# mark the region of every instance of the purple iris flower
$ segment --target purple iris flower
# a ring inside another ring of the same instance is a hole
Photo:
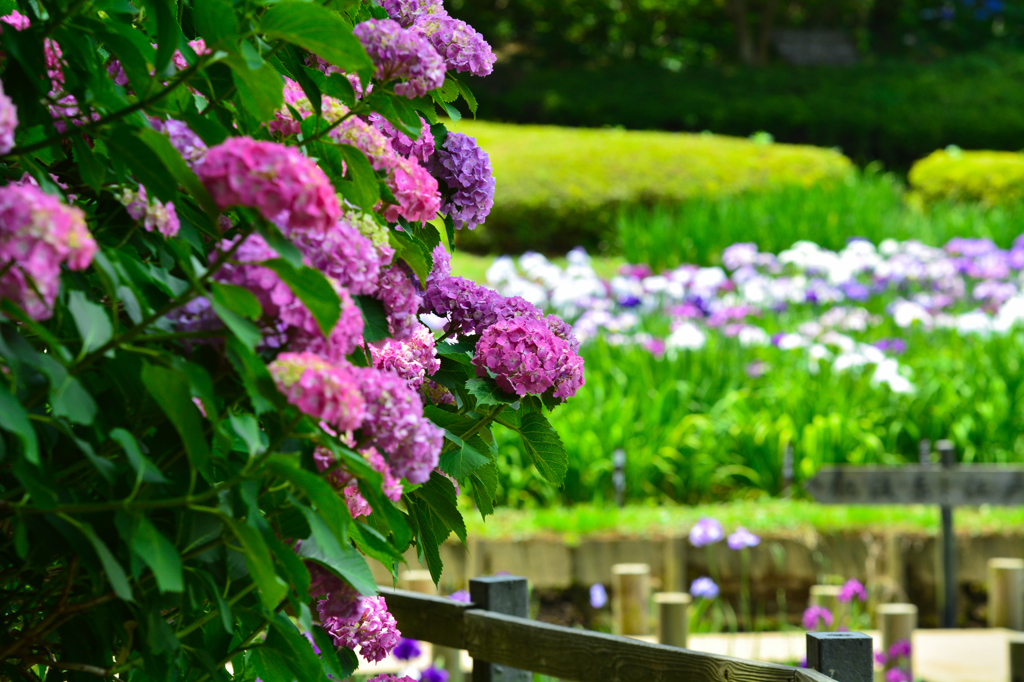
[[[907,672],[900,668],[892,668],[885,673],[885,682],[911,682],[911,677]]]
[[[448,682],[449,676],[449,671],[431,666],[422,671],[420,679],[420,682]]]
[[[718,542],[724,538],[724,532],[720,523],[716,519],[706,517],[699,520],[691,529],[689,535],[689,540],[694,547],[703,547]]]
[[[858,282],[852,281],[844,284],[842,288],[844,294],[848,299],[858,301],[866,301],[870,296],[870,291],[866,286]]]
[[[910,641],[906,639],[899,639],[890,646],[888,654],[890,658],[894,659],[901,658],[910,658],[912,649]]]
[[[877,341],[873,344],[875,347],[884,352],[888,352],[899,355],[905,352],[907,348],[906,341],[900,338],[885,338]]]
[[[755,379],[764,376],[770,368],[769,364],[760,360],[755,360],[747,365],[745,368],[745,372],[749,378]],[[730,544],[731,540],[732,536],[730,536]]]
[[[417,640],[402,638],[394,648],[392,652],[396,659],[407,661],[414,659],[421,655],[422,651]]]
[[[468,591],[464,590],[459,590],[449,595],[449,598],[456,601],[466,603],[470,603],[471,601],[470,595]]]
[[[824,627],[831,627],[834,621],[832,612],[825,607],[814,605],[805,610],[802,618],[802,622],[805,629],[810,630],[816,630],[820,621]]]
[[[633,296],[625,296],[619,300],[619,305],[625,308],[630,308],[635,307],[639,305],[641,301],[639,297]]]
[[[692,582],[690,588],[690,594],[694,597],[711,600],[719,596],[720,590],[716,583],[711,578],[703,575]]]
[[[756,546],[762,542],[760,538],[741,526],[733,533],[728,536],[727,543],[730,549],[737,550]]]
[[[589,590],[589,599],[591,607],[595,609],[601,609],[608,603],[608,596],[604,585],[600,583],[594,583]]]
[[[862,602],[866,602],[868,596],[864,585],[855,579],[849,579],[843,586],[840,592],[837,596],[837,600],[842,603],[850,603],[855,597]]]

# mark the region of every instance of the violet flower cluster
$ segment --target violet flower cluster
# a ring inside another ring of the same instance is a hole
[[[492,375],[503,390],[521,396],[529,394],[542,394],[552,387],[554,397],[562,399],[573,396],[583,383],[582,359],[570,349],[567,343],[552,333],[544,321],[525,317],[499,321],[487,328],[477,341],[476,352],[472,362],[479,377]]]
[[[97,250],[97,246],[85,224],[84,215],[80,209],[63,204],[57,197],[46,193],[29,182],[18,182],[0,188],[0,292],[0,297],[5,297],[22,307],[29,316],[36,320],[50,319],[60,286],[61,266],[65,264],[72,270],[83,270],[90,265]]]
[[[390,17],[405,27],[411,28],[427,36],[436,50],[445,60],[447,67],[458,72],[468,71],[477,76],[485,76],[491,74],[496,57],[490,46],[478,32],[467,24],[448,15],[440,0],[385,0],[382,4]]]
[[[450,132],[442,148],[438,149],[431,163],[431,170],[450,190],[451,194],[440,209],[451,215],[458,230],[465,226],[470,230],[483,223],[493,206],[493,198],[496,184],[488,154],[476,144],[475,139],[459,132]]]
[[[429,91],[441,87],[445,77],[444,61],[425,36],[416,31],[407,29],[391,19],[382,20],[372,19],[355,26],[354,33],[374,62],[375,77],[384,82],[402,79],[394,88],[396,94],[412,99],[423,96]]]
[[[125,189],[120,200],[133,220],[142,221],[144,229],[148,232],[156,231],[168,239],[176,236],[180,228],[180,223],[173,203],[164,203],[157,199],[148,200],[145,187],[140,185],[137,191]]]
[[[324,597],[317,601],[316,606],[322,628],[331,636],[336,647],[358,649],[363,658],[372,662],[378,662],[384,659],[398,643],[401,637],[394,618],[387,610],[385,599],[379,596],[363,597],[346,583],[312,562],[307,562],[311,577],[310,595]]]
[[[15,131],[18,125],[17,108],[9,97],[4,93],[2,81],[0,84],[0,155],[6,154],[14,148],[15,144]]]

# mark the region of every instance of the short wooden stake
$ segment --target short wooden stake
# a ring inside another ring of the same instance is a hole
[[[1010,677],[1010,682],[1024,682],[1024,637],[1018,637],[1009,639]]]
[[[657,605],[658,617],[658,625],[657,634],[659,643],[667,645],[685,648],[687,644],[688,624],[688,608],[691,602],[691,595],[680,592],[662,592],[654,594],[654,600]]]
[[[437,595],[437,590],[434,584],[429,571],[425,570],[407,570],[399,573],[399,586],[403,589],[424,594]]]
[[[1014,630],[1024,630],[1024,560],[1009,558],[993,558],[988,561],[988,596],[987,617],[989,627],[1002,627]]]
[[[917,628],[918,609],[914,604],[881,604],[876,609],[876,626],[881,632],[883,650],[887,655],[893,644],[902,640],[912,643],[913,631]],[[891,661],[885,665],[887,670],[895,666],[895,661]]]
[[[897,599],[907,600],[907,571],[903,553],[903,537],[898,535],[890,535],[885,538],[885,554],[886,576]]]
[[[665,592],[685,591],[687,589],[686,580],[687,542],[685,537],[668,537],[663,540],[663,572],[661,584],[661,590]]]
[[[612,566],[613,614],[616,634],[627,635],[648,635],[650,631],[649,624],[649,612],[651,595],[650,578],[650,565],[639,564],[616,564]]]
[[[822,673],[839,682],[873,682],[873,661],[872,638],[865,634],[832,632],[814,633],[808,632],[807,637],[807,666]]]
[[[510,576],[493,576],[470,579],[470,597],[476,608],[524,618],[529,618],[529,602],[528,583],[526,578]],[[532,672],[490,663],[475,658],[472,673],[472,682],[530,682],[533,677]]]

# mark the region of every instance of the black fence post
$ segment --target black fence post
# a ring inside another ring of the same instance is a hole
[[[874,674],[873,669],[872,637],[862,633],[836,632],[810,633],[806,635],[807,649],[807,666],[830,677],[838,682],[872,682]]]
[[[526,578],[510,576],[493,576],[470,579],[470,594],[471,600],[476,608],[512,616],[529,618],[529,608],[528,582]],[[472,676],[472,682],[531,682],[532,672],[490,663],[474,658]]]
[[[948,629],[956,627],[958,610],[957,557],[956,539],[953,528],[953,507],[949,505],[940,505],[942,533],[940,548],[942,581],[939,595],[941,626]],[[956,462],[955,446],[951,440],[940,440],[935,445],[940,455],[942,468],[948,471],[954,469]]]

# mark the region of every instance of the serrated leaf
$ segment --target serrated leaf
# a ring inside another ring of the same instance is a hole
[[[494,380],[488,377],[477,377],[466,382],[465,386],[468,393],[476,398],[478,406],[490,405],[511,404],[521,399],[515,394],[506,392],[500,388]]]
[[[454,532],[462,542],[466,541],[467,533],[463,518],[457,507],[457,498],[455,488],[451,481],[434,471],[429,480],[412,493],[427,505],[432,515],[447,529]]]
[[[26,460],[36,465],[41,464],[38,446],[38,439],[29,419],[28,414],[17,399],[5,390],[0,389],[0,427],[18,437],[22,442]]]
[[[300,250],[287,239],[273,223],[265,220],[257,220],[257,230],[271,248],[283,259],[294,268],[299,268],[303,267],[303,256]]]
[[[523,443],[531,459],[544,478],[555,485],[562,485],[567,468],[567,452],[563,443],[557,433],[541,413],[531,412],[522,416],[519,432],[522,438]]]
[[[123,568],[118,562],[107,546],[88,523],[78,522],[77,526],[82,533],[90,542],[97,554],[113,590],[118,597],[125,601],[133,602],[134,600],[127,576]]]
[[[166,483],[167,480],[156,465],[143,455],[134,436],[123,428],[115,428],[110,433],[111,438],[118,442],[124,450],[130,465],[142,481],[156,483]]]
[[[215,217],[219,214],[219,210],[208,191],[171,142],[169,137],[152,129],[145,128],[137,131],[135,137],[146,146],[157,156],[172,178],[186,190],[200,205],[209,217]]]
[[[238,30],[238,21],[233,10],[231,2],[227,0],[202,0],[193,4],[192,11],[193,23],[199,36],[203,37],[207,46],[212,49],[222,46],[231,47],[237,42]]]
[[[319,56],[323,59],[349,73],[372,66],[370,59],[362,45],[352,32],[352,27],[338,14],[315,3],[295,1],[286,1],[272,6],[260,20],[260,28],[268,38],[280,39],[299,46]]]
[[[99,192],[106,176],[106,165],[100,161],[83,137],[75,135],[72,139],[74,150],[74,157],[77,163],[82,180],[95,192]]]
[[[231,54],[224,61],[231,69],[234,82],[238,90],[238,102],[259,122],[270,120],[284,104],[283,91],[284,84],[280,75],[270,64],[265,62],[258,69],[253,70],[245,58],[238,54]]]
[[[336,148],[345,162],[350,185],[344,183],[339,190],[346,199],[368,212],[373,210],[373,208],[380,199],[380,193],[376,174],[365,154],[354,146],[346,144],[338,144]]]
[[[147,364],[142,368],[141,379],[149,394],[168,417],[181,437],[190,461],[196,468],[205,469],[209,456],[209,446],[203,434],[203,424],[201,415],[191,399],[191,394],[185,378],[178,372],[163,367]]]
[[[319,270],[306,266],[296,269],[283,259],[274,259],[261,264],[273,270],[306,307],[313,316],[325,337],[329,337],[341,314],[341,299],[325,276]]]
[[[104,136],[103,140],[110,150],[113,161],[114,155],[129,168],[139,184],[146,187],[147,194],[164,202],[174,202],[177,197],[177,183],[158,154],[148,144],[140,144],[141,140],[136,134],[136,130],[126,125],[120,125],[112,128],[110,133]],[[169,138],[163,138],[169,144]]]
[[[459,92],[469,107],[475,119],[476,116],[478,105],[476,98],[467,86],[460,81],[456,80]]]
[[[83,343],[83,352],[88,353],[101,347],[112,338],[113,330],[105,308],[88,300],[83,292],[77,290],[73,290],[69,293],[68,308],[71,313]]]
[[[313,537],[304,540],[299,550],[300,556],[313,560],[334,571],[363,595],[371,596],[377,593],[375,581],[363,555],[351,546],[338,544],[331,534],[317,533],[317,525],[326,530],[326,523],[313,513],[312,517],[307,514],[307,519],[316,518],[310,524],[314,531]],[[317,535],[321,538],[331,538],[325,541],[327,546],[321,545]]]
[[[433,264],[431,249],[422,241],[410,231],[393,229],[389,234],[390,242],[396,253],[394,258],[404,260],[409,266],[419,279],[421,283],[425,285]]]
[[[470,482],[473,488],[473,498],[483,518],[494,513],[494,503],[498,482],[498,476],[496,463],[493,459],[489,464],[479,468],[470,475]]]
[[[364,340],[369,343],[390,337],[387,315],[382,302],[375,298],[365,295],[354,296],[354,299],[362,313],[364,321]]]
[[[276,573],[269,550],[259,531],[230,517],[219,515],[222,521],[230,528],[241,544],[246,564],[252,577],[259,587],[258,594],[263,605],[268,611],[275,609],[285,597],[288,591],[288,586]]]
[[[145,516],[139,515],[133,519],[130,543],[130,548],[152,571],[160,592],[182,592],[184,588],[181,557],[172,543],[161,534]]]

